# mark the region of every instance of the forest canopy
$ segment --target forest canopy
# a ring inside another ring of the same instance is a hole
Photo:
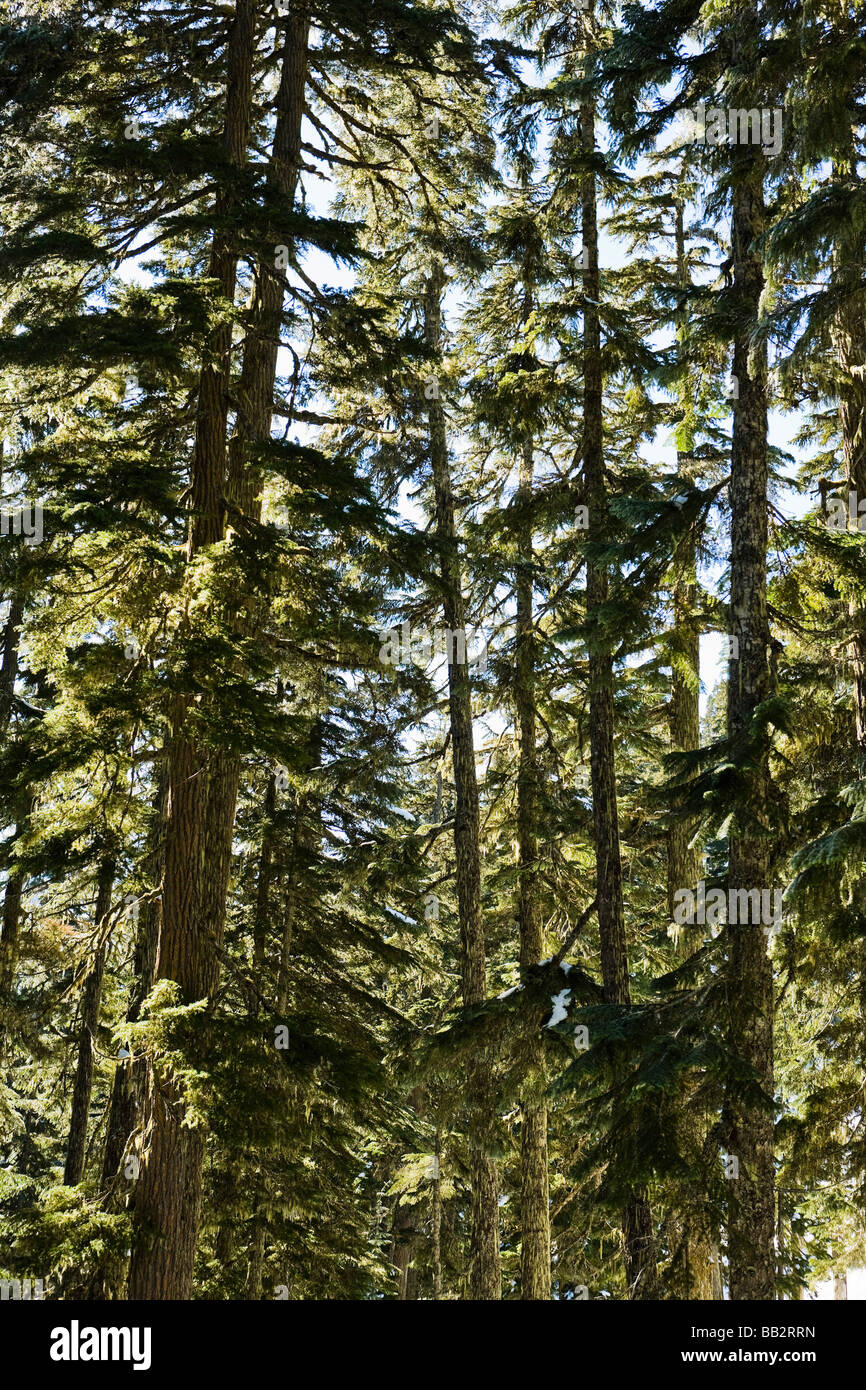
[[[866,954],[866,32],[862,6],[837,0],[650,0],[224,0],[0,0],[0,1282],[5,1300],[795,1300],[865,1264],[866,1142],[863,1129]]]

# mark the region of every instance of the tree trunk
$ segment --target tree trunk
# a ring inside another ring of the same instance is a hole
[[[2,916],[2,937],[0,937],[0,1002],[9,999],[14,981],[17,957],[22,893],[23,889],[21,877],[14,869],[10,868],[5,885]],[[20,827],[16,825],[13,840],[20,832]]]
[[[412,1264],[415,1242],[415,1220],[412,1210],[405,1206],[399,1204],[394,1213],[392,1228],[391,1262],[397,1272],[397,1301],[412,1301],[415,1296]]]
[[[19,667],[19,646],[20,632],[24,611],[23,599],[19,593],[13,593],[9,601],[9,609],[3,633],[3,654],[0,666],[0,732],[5,736],[8,730],[13,707],[14,689]]]
[[[281,333],[286,280],[284,271],[276,267],[276,243],[273,263],[263,257],[257,264],[239,384],[237,390],[238,414],[229,450],[228,488],[231,504],[244,514],[259,518],[261,472],[250,464],[250,447],[270,440],[278,353]],[[310,16],[303,8],[294,6],[286,21],[280,83],[276,98],[277,118],[267,174],[267,191],[285,206],[294,201],[301,166],[301,132],[307,76]]]
[[[87,1129],[92,1091],[93,1053],[98,1024],[106,950],[106,944],[101,935],[110,910],[115,868],[113,861],[105,861],[99,871],[95,918],[96,933],[99,939],[93,961],[84,985],[80,1009],[80,1036],[77,1065],[71,1105],[70,1126],[64,1177],[64,1185],[77,1185],[83,1180],[86,1151]]]
[[[866,498],[866,384],[860,372],[864,342],[866,338],[866,304],[860,278],[863,254],[862,237],[848,229],[840,229],[838,249],[836,255],[835,274],[845,287],[845,296],[836,316],[834,342],[840,375],[839,398],[839,417],[847,489],[856,492],[858,503]],[[866,757],[866,613],[860,605],[852,601],[849,607],[854,632],[851,649],[856,737],[861,758]],[[850,163],[835,165],[835,177],[857,180],[857,161],[852,152]]]
[[[462,996],[465,1007],[483,1002],[486,996],[486,957],[480,898],[479,806],[476,776],[469,671],[465,651],[460,661],[460,643],[455,636],[448,668],[450,720],[456,803],[454,835],[457,891],[461,938]],[[470,1289],[473,1300],[488,1300],[501,1298],[498,1190],[496,1164],[485,1152],[485,1133],[490,1108],[489,1083],[482,1060],[473,1067],[467,1084],[470,1098],[482,1120],[473,1119],[470,1137],[470,1179],[472,1190],[472,1217]],[[465,632],[465,615],[444,410],[437,390],[428,405],[430,451],[436,506],[436,533],[440,556],[445,626],[453,633]],[[445,280],[441,264],[435,264],[428,279],[424,304],[425,337],[428,347],[438,356],[441,350],[441,296]]]
[[[188,729],[189,695],[179,699],[168,754],[168,798],[161,931],[157,978],[177,981],[184,1002],[210,997],[218,982],[219,968],[217,951],[222,938],[237,784],[237,761],[230,754],[213,755],[198,746]],[[151,1140],[136,1193],[136,1210],[140,1234],[130,1266],[130,1299],[141,1300],[190,1298],[200,1209],[204,1134],[183,1125],[184,1107],[181,1091],[153,1066],[149,1075]],[[227,318],[214,330],[209,357],[200,375],[193,461],[188,561],[225,535],[226,435],[232,325]],[[256,11],[254,0],[236,0],[228,41],[228,69],[223,147],[229,164],[240,169],[247,161],[251,111],[251,87]],[[230,190],[219,193],[215,210],[220,230],[214,234],[209,272],[224,302],[234,300],[238,252],[234,238],[225,232],[234,198]]]
[[[253,928],[252,988],[248,991],[247,1006],[251,1019],[259,1014],[258,991],[261,987],[266,956],[267,934],[271,919],[271,887],[275,875],[274,852],[276,800],[276,775],[271,773],[265,790],[261,853],[256,888]],[[247,1285],[247,1298],[260,1300],[264,1251],[265,1227],[259,1215],[258,1201],[254,1201]],[[233,1227],[229,1220],[222,1222],[217,1235],[217,1245],[224,1264],[229,1262],[233,1244]],[[248,1160],[253,1156],[245,1152],[239,1161],[232,1165],[235,1191],[247,1191],[246,1173]],[[277,700],[282,699],[282,687],[278,681]]]
[[[434,1146],[434,1173],[432,1187],[432,1201],[431,1224],[433,1279],[433,1299],[438,1302],[442,1297],[441,1231],[442,1221],[441,1173],[441,1135],[437,1125]]]
[[[609,577],[603,565],[587,564],[586,607],[589,632],[589,731],[598,910],[604,1002],[629,1005],[630,987],[624,911],[615,768],[614,687],[612,654],[607,640],[593,618],[608,601]],[[600,537],[607,533],[608,511],[603,436],[603,385],[599,312],[600,288],[598,253],[597,195],[594,172],[588,171],[581,180],[581,194],[584,259],[584,309],[583,374],[584,389],[583,458],[584,480],[592,535]],[[627,1286],[631,1299],[653,1299],[657,1297],[655,1246],[651,1213],[645,1192],[635,1190],[622,1214]],[[589,161],[595,157],[595,111],[591,101],[580,104],[580,131],[583,156]]]
[[[291,968],[295,923],[301,892],[301,879],[306,859],[318,851],[320,844],[321,800],[305,790],[295,796],[295,810],[290,851],[285,871],[287,886],[283,897],[278,959],[276,1011],[278,1017],[285,1018],[290,1002]],[[321,717],[317,713],[308,737],[307,769],[311,770],[321,765],[323,726]],[[312,824],[307,825],[308,816]]]
[[[863,253],[863,236],[848,227],[840,228],[835,273],[845,286],[845,296],[837,315],[834,335],[837,361],[840,373],[839,410],[845,477],[848,490],[855,491],[857,504],[866,499],[866,385],[862,373],[862,355],[866,334],[866,297],[862,292],[861,272]],[[866,763],[866,609],[852,601],[849,606],[853,635],[851,653],[856,737],[861,767]],[[853,137],[849,159],[834,166],[834,177],[859,182]],[[847,1271],[834,1271],[834,1299],[847,1301]],[[861,967],[859,992],[861,1015],[866,1017],[866,971]],[[858,900],[863,901],[864,885],[862,879],[857,885]]]
[[[277,941],[275,1015],[285,1022],[290,1000],[290,970],[295,917],[299,895],[300,854],[302,846],[312,850],[317,845],[314,836],[305,834],[304,822],[311,800],[304,792],[295,797],[295,812],[288,858],[279,865],[287,880]],[[253,982],[260,986],[267,959],[268,929],[272,921],[272,887],[277,874],[278,850],[275,840],[275,819],[277,810],[276,777],[271,775],[265,797],[265,818],[259,876],[257,881],[254,932]],[[245,1151],[236,1166],[235,1187],[238,1192],[245,1190],[245,1172],[255,1171],[255,1154]],[[321,722],[317,717],[310,738],[309,768],[318,766],[321,758]],[[255,1250],[266,1233],[264,1221],[259,1214],[257,1201],[253,1224],[251,1262],[255,1261]],[[224,1221],[219,1233],[224,1251],[231,1249],[232,1235],[229,1223]],[[277,681],[277,700],[283,700],[282,683]],[[258,995],[250,1006],[252,1015],[258,1011]]]
[[[254,1223],[250,1251],[247,1279],[246,1298],[250,1301],[261,1301],[262,1295],[264,1259],[265,1227],[260,1220],[256,1219]]]
[[[222,940],[240,765],[236,754],[202,755],[180,730],[172,751],[160,976],[178,980],[188,998],[211,996],[220,976],[216,949]],[[229,323],[218,329],[212,363],[202,373],[193,480],[194,518],[190,536],[189,557],[224,534],[226,504],[239,513],[258,519],[260,477],[249,461],[250,445],[270,438],[285,281],[278,271],[275,263],[259,260],[239,386],[237,421],[226,465],[227,388],[231,331]],[[162,1239],[144,1259],[150,1271],[131,1281],[131,1297],[184,1297],[190,1286],[198,1221],[203,1145],[202,1135],[181,1130],[155,1090],[153,1145],[172,1194],[149,1194],[155,1183],[142,1184],[142,1208],[151,1218],[155,1206],[163,1213],[185,1197],[190,1216],[179,1214],[157,1223]],[[293,10],[286,20],[274,142],[267,183],[284,203],[293,201],[300,169],[300,148],[310,19],[303,10]],[[246,161],[249,130],[255,7],[247,0],[238,0],[230,43],[225,142],[230,162],[239,167]],[[237,251],[231,241],[216,236],[210,273],[219,281],[226,300],[234,297]],[[250,627],[254,615],[247,611],[245,626]]]
[[[21,903],[23,885],[20,874],[11,863],[7,872],[0,931],[0,1007],[11,994],[17,961]],[[19,666],[19,638],[24,609],[23,600],[16,592],[12,594],[3,636],[3,654],[0,669],[0,733],[5,738],[8,732],[13,706],[14,688]],[[14,844],[21,832],[21,826],[16,824],[10,844]]]
[[[118,1060],[111,1093],[101,1180],[102,1191],[108,1197],[128,1150],[130,1138],[140,1125],[147,1081],[146,1059],[130,1057]],[[134,961],[134,975],[125,1021],[132,1023],[138,1021],[143,1003],[153,985],[160,932],[160,901],[149,895],[139,910]],[[162,760],[158,766],[156,791],[144,865],[151,888],[156,889],[162,881],[164,832],[167,806],[167,789],[164,765]]]
[[[697,749],[700,743],[699,680],[699,633],[693,618],[697,599],[696,546],[694,536],[690,535],[681,542],[675,557],[675,573],[673,590],[672,679],[669,707],[670,746],[673,751],[689,751]],[[668,908],[673,913],[674,894],[679,887],[695,891],[700,874],[701,857],[697,847],[690,847],[693,830],[691,823],[678,814],[668,833]],[[677,274],[678,285],[685,291],[688,287],[682,203],[677,202],[675,211]],[[690,450],[678,452],[678,472],[691,482],[688,466]],[[680,404],[686,407],[690,388],[688,380],[682,379],[679,388]]]
[[[253,973],[255,982],[260,982],[265,960],[268,928],[271,921],[271,887],[274,876],[274,845],[276,801],[276,776],[272,773],[269,777],[264,800],[264,816],[261,853],[257,883],[253,929]],[[255,1013],[259,1010],[257,1003],[251,1003],[251,1012]]]
[[[846,295],[837,315],[835,338],[837,361],[840,372],[839,407],[845,477],[848,489],[855,491],[858,504],[866,498],[866,382],[863,378],[861,360],[866,334],[866,297],[862,291],[860,275],[863,255],[863,237],[846,227],[840,231],[835,271],[846,287]],[[861,766],[866,762],[866,609],[852,601],[849,608],[854,634],[851,649],[856,737]],[[853,138],[850,159],[834,169],[835,176],[859,182]],[[834,1272],[834,1299],[847,1300],[847,1271]],[[861,1016],[866,1017],[866,969],[861,968],[859,993]],[[865,887],[861,879],[857,886],[858,899],[862,902]]]
[[[694,616],[697,602],[697,559],[695,538],[691,533],[682,539],[675,554],[672,599],[672,628],[670,642],[672,672],[668,717],[671,751],[692,751],[700,746],[699,674],[700,666],[700,639]],[[698,847],[690,844],[694,830],[693,823],[677,812],[667,833],[667,877],[668,911],[672,918],[677,889],[695,890],[701,874],[701,856]],[[713,1299],[712,1245],[706,1232],[690,1211],[681,1227],[681,1236],[686,1246],[685,1297],[697,1300]],[[690,288],[686,254],[683,202],[675,202],[675,246],[678,287],[684,292]],[[686,448],[678,451],[678,472],[685,482],[693,482],[691,467],[693,442],[690,437]],[[678,400],[685,421],[690,409],[691,382],[685,374],[678,383]],[[687,929],[673,927],[675,947],[690,951],[692,942]],[[688,316],[686,309],[677,313],[677,328],[682,352]]]
[[[753,246],[764,228],[763,155],[744,147],[736,153],[732,197],[733,283],[741,319],[734,345],[733,372],[739,386],[734,408],[730,492],[731,520],[731,631],[736,641],[729,664],[727,721],[729,739],[744,738],[757,705],[770,695],[769,628],[767,605],[767,375],[765,347],[751,347],[750,332],[757,319],[764,280],[760,256]],[[773,1111],[734,1094],[727,1107],[730,1155],[737,1159],[739,1176],[729,1179],[728,1228],[731,1300],[773,1299],[775,1293]],[[773,982],[765,935],[760,925],[728,924],[729,1043],[733,1051],[756,1071],[762,1090],[773,1096]],[[771,867],[769,837],[747,828],[729,837],[728,889],[769,889]],[[766,758],[749,775],[748,805],[764,825],[770,784]]]
[[[526,439],[521,453],[519,486],[517,495],[518,513],[516,587],[516,662],[514,692],[519,734],[519,763],[517,789],[517,836],[518,842],[520,963],[523,968],[540,963],[542,956],[542,934],[538,889],[537,795],[538,791],[535,702],[535,648],[533,606],[533,539],[532,512],[534,464],[532,439]],[[546,1106],[525,1100],[522,1107],[521,1153],[521,1228],[520,1283],[522,1300],[550,1300],[551,1288],[549,1192]],[[534,1040],[528,1067],[532,1087],[542,1070],[542,1047],[540,1038]]]

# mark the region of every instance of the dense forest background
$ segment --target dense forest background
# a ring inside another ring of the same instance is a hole
[[[866,13],[843,0],[663,0],[619,6],[603,0],[224,0],[3,0],[0,4],[0,467],[0,810],[0,1280],[42,1280],[47,1299],[797,1299],[865,1262],[866,816]]]

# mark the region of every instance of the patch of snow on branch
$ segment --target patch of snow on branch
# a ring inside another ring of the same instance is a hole
[[[567,1005],[571,996],[571,989],[565,989],[559,994],[551,997],[551,1002],[553,1005],[553,1012],[545,1027],[552,1027],[563,1021],[567,1018]]]
[[[523,988],[523,985],[518,984],[500,993],[497,997],[499,999],[505,999],[515,992]]]

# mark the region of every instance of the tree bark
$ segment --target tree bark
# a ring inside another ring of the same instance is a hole
[[[770,695],[769,626],[767,603],[767,379],[766,348],[752,346],[749,333],[757,320],[764,281],[760,256],[754,247],[764,228],[763,155],[743,146],[736,154],[732,198],[733,283],[741,319],[734,345],[733,372],[739,384],[734,408],[730,492],[731,520],[731,624],[736,643],[729,664],[727,726],[730,739],[745,737],[756,707]],[[739,1177],[729,1179],[728,1228],[729,1282],[731,1300],[773,1299],[775,1292],[773,1110],[734,1094],[727,1105],[730,1155],[738,1160]],[[770,1098],[773,1094],[773,982],[765,935],[759,925],[728,924],[726,931],[728,949],[729,1041],[732,1050],[755,1070],[760,1085]],[[769,836],[747,828],[730,835],[727,889],[769,889],[771,864]],[[766,757],[749,775],[748,803],[764,825],[770,787]]]
[[[431,1236],[432,1246],[433,1290],[433,1299],[438,1302],[442,1297],[441,1229],[442,1225],[441,1168],[441,1135],[437,1125],[434,1144],[434,1156],[435,1164],[432,1188]]]
[[[11,867],[7,874],[7,880],[4,891],[2,918],[2,936],[0,936],[0,1002],[9,998],[14,981],[18,950],[22,893],[23,887],[21,876]],[[20,827],[16,825],[14,839],[20,832]]]
[[[214,756],[199,746],[189,730],[190,696],[179,699],[168,754],[168,803],[160,944],[156,978],[176,981],[185,1002],[211,996],[220,975],[217,950],[222,937],[237,786],[237,761],[226,754]],[[138,1300],[189,1299],[199,1221],[204,1134],[183,1124],[185,1106],[178,1088],[152,1066],[148,1080],[151,1138],[135,1197],[139,1233],[130,1268],[129,1298]],[[190,566],[202,549],[224,538],[225,521],[226,432],[232,327],[227,317],[214,329],[209,356],[200,375],[191,486],[192,513],[187,552]],[[230,166],[242,168],[248,157],[256,12],[255,0],[236,0],[228,38],[226,109],[222,146]],[[234,301],[238,253],[235,238],[224,231],[233,202],[232,190],[220,191],[215,210],[219,228],[213,240],[209,273],[225,303]]]
[[[692,751],[700,746],[699,674],[700,666],[700,639],[694,616],[697,600],[697,558],[695,537],[689,533],[680,543],[674,558],[671,647],[672,669],[668,717],[671,751]],[[701,870],[701,855],[697,846],[691,846],[694,824],[677,812],[667,833],[667,876],[668,912],[672,918],[676,891],[685,888],[695,891]],[[712,1244],[706,1232],[690,1211],[679,1228],[686,1248],[685,1275],[685,1296],[694,1300],[712,1300],[713,1294]],[[684,292],[690,288],[686,252],[683,202],[675,201],[675,245],[677,286]],[[678,472],[687,483],[693,480],[689,466],[694,442],[690,440],[686,449],[678,451]],[[691,383],[685,374],[678,383],[678,400],[685,419],[690,408]],[[688,929],[673,927],[675,947],[690,949]],[[687,326],[687,311],[681,310],[677,316],[678,335],[681,345]]]
[[[517,791],[517,836],[518,842],[520,966],[538,965],[542,957],[542,931],[538,889],[538,773],[536,740],[535,681],[535,643],[533,605],[533,536],[532,515],[534,464],[532,439],[528,438],[522,447],[517,498],[518,512],[516,581],[516,661],[514,691],[519,741],[519,761]],[[551,1293],[551,1266],[546,1105],[524,1100],[522,1108],[521,1151],[521,1226],[520,1287],[523,1300],[549,1300]],[[541,1038],[534,1038],[528,1065],[531,1087],[543,1069]]]
[[[589,637],[589,733],[598,912],[604,1002],[623,1005],[630,1004],[630,986],[624,910],[615,767],[614,684],[612,652],[608,641],[593,619],[608,601],[609,577],[604,566],[592,563],[587,565],[586,608]],[[605,536],[609,517],[603,435],[603,381],[601,351],[597,200],[595,174],[589,169],[580,180],[584,258],[583,359],[584,409],[582,449],[585,491],[588,503],[591,535]],[[645,1192],[635,1189],[622,1214],[627,1286],[631,1300],[657,1298],[657,1275],[652,1217]],[[580,106],[580,136],[583,155],[588,162],[595,158],[595,112],[591,100]]]
[[[0,928],[0,1007],[9,997],[13,987],[18,950],[21,904],[23,884],[20,874],[11,863],[7,872]],[[0,669],[0,731],[5,739],[8,732],[12,713],[15,683],[19,667],[19,640],[24,611],[23,600],[19,594],[12,593],[3,636],[3,654]],[[21,832],[21,826],[17,823],[10,843],[14,844]]]
[[[416,1240],[415,1219],[412,1209],[398,1204],[394,1213],[392,1228],[391,1262],[397,1272],[397,1301],[411,1301],[415,1300],[417,1282],[413,1265],[413,1258]]]
[[[147,1067],[145,1059],[131,1056],[118,1060],[111,1093],[101,1180],[102,1190],[106,1197],[110,1194],[128,1149],[131,1136],[140,1127],[147,1083]],[[154,982],[160,932],[161,908],[159,899],[151,895],[146,898],[139,911],[134,960],[134,977],[127,1006],[126,1021],[134,1024],[140,1017],[142,1006]],[[164,837],[167,808],[167,786],[164,759],[158,765],[156,787],[144,866],[151,888],[156,890],[162,881],[164,858]]]
[[[671,644],[674,657],[669,708],[669,729],[671,749],[675,751],[693,751],[700,745],[699,679],[699,633],[693,618],[697,599],[696,542],[690,534],[681,543],[675,558],[675,573],[673,589],[673,626]],[[695,891],[700,872],[701,857],[697,847],[689,847],[694,826],[678,814],[668,833],[668,908],[673,913],[674,894],[679,887]],[[682,202],[677,202],[675,210],[676,232],[677,283],[684,291],[689,287],[686,258]],[[691,451],[678,451],[678,472],[691,481],[687,464]],[[680,404],[686,407],[690,388],[688,380],[682,379],[679,389]]]
[[[864,248],[862,233],[846,226],[840,228],[834,269],[845,290],[845,296],[836,317],[834,340],[840,377],[839,396],[839,415],[845,476],[848,491],[855,491],[857,504],[866,498],[866,385],[862,373],[863,344],[866,340],[866,300],[862,288],[861,272]],[[849,605],[852,628],[851,656],[856,738],[861,770],[866,760],[866,610],[853,600]],[[860,183],[852,133],[849,156],[834,166],[834,177],[853,183]],[[847,1271],[834,1271],[834,1299],[848,1300]],[[861,968],[859,993],[861,1016],[866,1018],[866,970]],[[862,902],[866,886],[861,880],[857,885],[857,898]]]
[[[264,816],[261,854],[257,881],[253,931],[253,964],[254,980],[260,980],[265,961],[268,928],[271,918],[271,889],[274,876],[274,821],[276,809],[276,776],[272,772],[269,777],[264,800]],[[251,1004],[251,1012],[257,1012],[257,1005]]]
[[[256,1220],[254,1224],[252,1239],[250,1245],[250,1253],[247,1278],[246,1298],[250,1301],[261,1301],[262,1295],[264,1259],[265,1229],[262,1221]]]
[[[211,997],[220,977],[217,948],[222,940],[240,765],[235,753],[203,754],[183,732],[182,718],[170,759],[170,799],[159,976],[179,981],[186,998]],[[264,255],[256,265],[254,294],[244,346],[235,430],[226,459],[227,393],[231,329],[227,322],[217,330],[212,361],[202,372],[193,474],[193,515],[188,556],[225,535],[226,507],[257,520],[260,513],[260,473],[250,465],[250,445],[269,440],[286,279]],[[200,1197],[203,1139],[200,1133],[180,1130],[176,1109],[169,1110],[154,1087],[153,1173],[164,1175],[142,1183],[142,1215],[157,1222],[158,1237],[145,1256],[133,1260],[132,1297],[186,1297],[191,1284]],[[298,180],[310,18],[302,7],[286,18],[274,144],[268,170],[268,186],[286,204],[293,200]],[[230,45],[225,142],[230,162],[239,167],[246,161],[251,109],[251,82],[256,6],[248,0],[237,0]],[[234,297],[238,249],[221,234],[214,239],[211,270],[227,301]],[[241,626],[250,627],[254,617],[249,603]],[[189,1214],[178,1213],[177,1202],[187,1205]]]
[[[72,1098],[64,1184],[68,1186],[80,1184],[84,1175],[88,1119],[91,1102],[95,1037],[97,1032],[107,943],[101,938],[105,922],[110,911],[115,869],[114,861],[107,860],[100,866],[95,913],[95,924],[98,944],[83,990],[80,1011],[80,1035],[76,1073]]]
[[[835,273],[845,288],[845,296],[837,314],[834,335],[837,364],[840,372],[839,415],[845,476],[848,489],[856,493],[858,502],[866,498],[866,383],[861,374],[863,345],[866,340],[866,302],[861,285],[863,238],[849,229],[840,229],[839,244],[835,259]],[[861,759],[866,758],[866,611],[853,601],[849,606],[854,632],[851,649],[856,739]],[[851,161],[835,165],[835,177],[857,180],[857,162],[852,150]]]
[[[479,801],[477,788],[468,659],[459,660],[459,642],[455,637],[448,669],[450,723],[456,800],[454,835],[457,891],[461,939],[462,995],[465,1007],[481,1003],[486,997],[486,956],[480,894]],[[485,1152],[486,1119],[475,1119],[470,1136],[470,1178],[472,1193],[470,1292],[474,1300],[489,1300],[501,1298],[497,1165]],[[440,557],[445,626],[454,633],[465,632],[465,612],[444,410],[437,391],[428,404],[429,440],[436,509],[436,534]],[[441,350],[441,297],[445,281],[442,266],[436,262],[429,277],[423,304],[426,345],[438,356]],[[489,1108],[489,1083],[482,1060],[474,1065],[469,1079],[469,1095],[482,1117]]]
[[[12,712],[15,682],[17,678],[19,666],[19,647],[20,631],[24,613],[23,599],[19,593],[13,592],[9,600],[9,609],[3,633],[3,654],[0,666],[0,731],[5,736],[8,730]]]

